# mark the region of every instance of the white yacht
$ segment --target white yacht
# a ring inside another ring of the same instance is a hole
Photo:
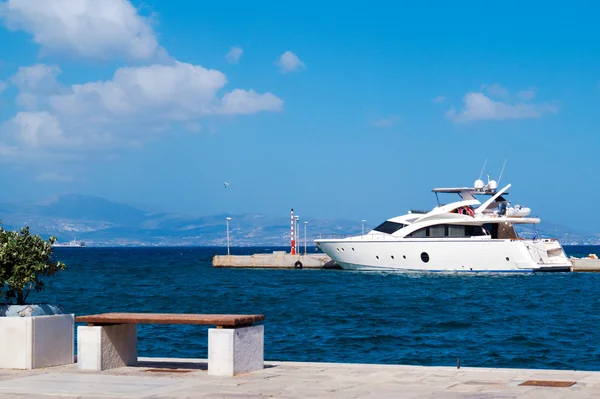
[[[361,270],[404,270],[474,272],[514,272],[569,271],[572,266],[561,245],[556,239],[541,239],[537,233],[530,239],[520,238],[515,230],[515,225],[540,223],[540,218],[529,216],[531,209],[521,206],[510,206],[505,197],[510,184],[498,191],[496,181],[488,179],[487,185],[481,180],[476,181],[473,188],[437,188],[433,190],[439,204],[430,211],[415,211],[387,220],[366,234],[352,237],[332,239],[321,238],[315,240],[316,246],[328,255],[344,269]],[[458,194],[460,200],[441,205],[439,196],[443,194]]]

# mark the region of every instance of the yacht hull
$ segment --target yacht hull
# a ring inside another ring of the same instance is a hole
[[[445,239],[441,240],[431,239],[366,240],[358,238],[338,240],[315,240],[316,245],[344,269],[380,271],[391,270],[407,270],[438,272],[528,272],[551,271],[570,271],[572,265],[558,242],[549,240],[542,241],[522,240],[505,240]]]

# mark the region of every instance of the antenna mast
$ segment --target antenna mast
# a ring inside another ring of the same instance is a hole
[[[507,159],[505,159],[500,175],[498,181],[498,185],[500,185],[500,182],[506,165],[507,161]]]
[[[487,157],[484,163],[483,167],[479,176],[478,180],[481,180],[481,178],[485,169],[487,162]]]

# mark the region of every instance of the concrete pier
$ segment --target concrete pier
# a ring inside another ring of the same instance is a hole
[[[572,272],[600,272],[600,259],[590,258],[571,258],[572,268]]]
[[[93,399],[100,398],[140,399],[151,398],[175,399],[195,398],[374,398],[577,398],[600,397],[600,372],[517,369],[434,367],[389,365],[276,362],[266,362],[263,370],[234,377],[210,376],[206,370],[206,359],[173,359],[139,358],[137,367],[125,367],[99,372],[80,372],[75,365],[60,366],[33,370],[0,370],[0,397],[4,399],[79,398]]]
[[[292,255],[283,251],[275,251],[271,254],[237,255],[215,255],[213,259],[213,267],[228,267],[251,268],[298,269],[338,269],[340,268],[328,255],[315,253],[311,254]]]

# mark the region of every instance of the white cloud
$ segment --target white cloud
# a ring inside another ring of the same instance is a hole
[[[400,119],[398,115],[389,115],[391,116],[378,118],[371,121],[371,125],[378,127],[388,127],[396,125]]]
[[[139,15],[135,7],[127,0],[8,0],[0,4],[0,18],[9,29],[23,31],[32,35],[35,42],[41,46],[44,53],[56,53],[98,59],[121,58],[141,60],[148,60],[164,54],[164,50],[159,47],[149,19]]]
[[[57,173],[58,172],[43,172],[45,173],[41,173],[37,176],[37,180],[41,182],[52,182],[67,183],[71,183],[75,181],[75,178],[71,176]]]
[[[57,76],[62,72],[59,67],[52,65],[38,64],[30,67],[20,67],[17,73],[9,79],[10,83],[19,90],[16,100],[17,105],[28,110],[33,110],[37,109],[39,105],[39,101],[43,101],[43,98],[55,93],[60,89],[60,85],[57,80]]]
[[[464,109],[458,113],[453,109],[446,112],[446,116],[455,122],[466,122],[480,120],[497,120],[538,118],[546,114],[554,114],[558,112],[558,105],[551,103],[540,103],[536,104],[530,103],[519,103],[511,104],[492,100],[484,94],[480,92],[468,92],[463,99],[464,105]]]
[[[509,97],[509,93],[507,89],[500,85],[496,83],[491,85],[483,84],[481,87],[489,96],[501,98],[505,99]]]
[[[240,115],[282,110],[283,101],[273,94],[233,88],[226,90],[227,79],[223,72],[169,59],[166,51],[159,46],[149,19],[140,15],[134,6],[127,0],[0,0],[0,22],[12,30],[20,30],[31,34],[43,53],[61,54],[92,59],[124,59],[134,66],[117,68],[110,79],[70,84],[60,83],[61,70],[58,66],[41,64],[20,68],[7,82],[18,90],[15,101],[20,110],[15,116],[0,125],[0,161],[19,163],[35,161],[59,160],[80,161],[92,155],[112,156],[118,151],[141,146],[149,140],[155,140],[173,131],[201,131],[205,118],[210,132],[214,131],[215,119],[226,115]],[[239,47],[233,47],[226,58],[232,62],[238,62],[244,51]],[[286,57],[282,68],[298,68],[304,65],[291,53],[296,60],[296,65]]]
[[[298,58],[296,54],[290,51],[285,51],[279,58],[276,64],[280,67],[280,72],[285,73],[305,68],[305,64]]]
[[[0,81],[0,95],[8,86],[4,81]]]
[[[433,103],[438,103],[443,102],[445,101],[447,97],[445,96],[439,96],[433,99],[432,100]]]
[[[224,95],[218,112],[225,114],[247,114],[256,113],[262,111],[280,111],[283,107],[283,101],[279,98],[270,93],[261,94],[257,93],[253,90],[247,91],[239,89],[236,89],[231,92]]]
[[[19,107],[32,111],[38,108],[38,97],[30,93],[24,92],[18,94],[15,100],[16,103]]]
[[[225,86],[227,80],[224,74],[219,71],[206,69],[197,65],[177,62],[172,65],[154,65],[143,67],[128,67],[117,69],[112,80],[94,82],[73,86],[65,93],[51,96],[49,101],[53,109],[62,115],[85,116],[95,118],[129,118],[137,116],[165,121],[187,121],[214,114],[249,114],[265,111],[276,111],[281,109],[283,101],[270,93],[261,94],[251,91],[236,89],[219,99],[217,92]]]
[[[90,151],[112,151],[141,146],[144,142],[158,138],[162,134],[175,130],[200,131],[200,119],[222,115],[238,115],[281,110],[284,101],[270,93],[258,93],[253,90],[235,89],[220,95],[227,82],[226,76],[219,71],[206,69],[198,65],[176,62],[170,65],[154,65],[139,67],[125,67],[117,69],[111,79],[68,86],[56,81],[60,69],[44,65],[22,68],[10,80],[21,91],[19,104],[26,109],[4,124],[0,136],[0,150],[19,159],[25,153],[38,156],[44,150],[56,152],[58,147],[64,149],[61,158],[75,157]]]
[[[206,69],[200,66],[177,62],[172,65],[153,65],[141,67],[125,67],[117,69],[111,80],[72,85],[67,92],[52,96],[49,101],[53,109],[62,114],[84,116],[129,117],[143,115],[150,117],[171,120],[184,120],[213,113],[217,105],[217,93],[227,82],[225,75],[219,71]]]
[[[20,90],[22,91],[31,92],[50,91],[55,89],[58,86],[57,77],[61,72],[60,68],[54,65],[38,64],[28,67],[20,67],[17,73],[10,78],[10,82]]]
[[[77,144],[65,137],[63,130],[58,119],[46,111],[39,112],[20,112],[9,121],[2,126],[2,136],[11,136],[13,143],[25,148],[38,148],[43,147],[47,148],[60,147],[64,148]]]
[[[238,46],[233,46],[226,55],[225,57],[228,62],[233,64],[237,64],[239,61],[243,53],[243,49],[242,48]]]
[[[531,100],[535,98],[535,89],[526,89],[528,90],[523,90],[519,91],[517,95],[520,99],[525,100]]]

